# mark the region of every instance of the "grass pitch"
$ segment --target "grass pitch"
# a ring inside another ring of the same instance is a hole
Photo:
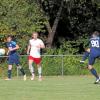
[[[94,78],[90,76],[66,76],[62,77],[44,77],[44,80],[41,82],[39,82],[36,78],[35,81],[32,81],[28,79],[29,80],[25,81],[18,79],[13,80],[9,81],[6,81],[1,79],[0,82],[0,100],[100,100],[100,84],[97,85],[93,84],[94,80]]]

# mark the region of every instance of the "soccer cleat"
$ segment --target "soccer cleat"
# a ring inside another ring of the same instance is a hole
[[[84,65],[84,61],[82,60],[81,59],[79,68],[82,69],[83,69]]]
[[[34,79],[35,76],[33,72],[31,79],[31,80],[35,80]]]
[[[4,79],[8,81],[12,79],[9,78]]]
[[[43,80],[42,77],[39,77],[38,81],[42,81]]]
[[[31,76],[31,80],[34,80],[33,76],[32,78]]]
[[[100,78],[99,79],[95,79],[97,80],[93,83],[95,84],[98,84],[100,82]]]
[[[31,80],[34,80],[34,77],[32,75]]]
[[[24,75],[24,79],[23,77],[24,81],[26,81],[27,77],[26,79],[26,75]]]
[[[82,61],[81,59],[80,63],[82,64],[86,61]]]

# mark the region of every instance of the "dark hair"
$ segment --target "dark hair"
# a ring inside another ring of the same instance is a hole
[[[9,37],[13,39],[13,36],[12,35],[8,35],[7,38],[9,38]]]

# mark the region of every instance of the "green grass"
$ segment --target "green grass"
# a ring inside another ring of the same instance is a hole
[[[36,81],[29,81],[31,80],[24,81],[19,79],[8,81],[2,80],[1,78],[0,83],[0,100],[100,100],[100,87],[99,83],[98,85],[93,84],[94,80],[94,78],[90,76],[66,76],[62,77],[44,77],[44,81],[40,82],[36,79],[34,80]]]

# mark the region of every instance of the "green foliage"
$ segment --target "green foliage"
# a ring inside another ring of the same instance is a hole
[[[87,68],[88,61],[86,61],[86,63],[82,65],[79,61],[80,61],[82,57],[80,56],[76,56],[78,55],[74,56],[65,56],[61,57],[63,56],[53,57],[43,57],[42,66],[43,64],[43,75],[62,75],[62,66],[63,68],[63,74],[66,75],[86,75],[90,74]],[[100,69],[99,64],[100,66],[99,61],[97,58],[96,63],[95,65],[94,65],[98,72],[100,71]]]
[[[62,55],[63,53],[63,55],[74,54],[81,54],[86,50],[84,49],[89,48],[89,39],[87,35],[83,35],[85,36],[81,36],[77,38],[74,40],[67,40],[63,38],[59,38],[59,42],[56,44],[55,45],[61,44],[60,45],[56,47],[56,46],[50,49],[48,48],[47,47],[44,51],[43,49],[44,54],[52,54],[56,55],[54,54],[58,55]]]
[[[99,30],[100,24],[100,19],[99,15],[100,9],[100,1],[98,0],[64,0],[64,4],[62,13],[61,18],[61,23],[59,25],[59,29],[57,30],[58,34],[60,30],[60,34],[61,33],[65,32],[67,37],[67,31],[69,34],[73,34],[73,36],[79,36],[86,33],[89,33],[95,30]],[[42,3],[45,13],[49,16],[51,25],[54,21],[56,17],[58,9],[59,9],[61,2],[60,0],[59,1],[57,0],[41,0],[43,1],[43,5]],[[63,28],[63,32],[62,30]]]
[[[39,8],[35,1],[34,1],[30,3],[29,1],[25,0],[0,0],[0,32],[1,34],[18,33],[23,33],[21,32],[28,33],[32,33],[34,31],[40,31],[38,32],[42,31],[42,32],[44,31],[43,27],[44,29],[44,24],[46,21],[46,19],[44,17],[42,12]]]
[[[62,45],[60,46],[59,53],[62,54],[74,54],[78,52],[79,48],[79,44],[76,43],[76,41],[64,41],[66,40],[62,41]]]
[[[42,61],[43,59],[42,63],[43,69],[43,75],[61,75],[61,58],[59,57],[43,57]]]
[[[24,55],[26,55],[27,49],[29,42],[28,44],[30,37],[26,35],[19,36],[21,35],[18,36],[15,36],[15,41],[16,39],[17,43],[20,47],[19,51],[18,49],[19,54]]]
[[[79,34],[77,36],[81,34],[81,36],[83,32],[84,34],[87,33],[93,32],[95,30],[99,30],[100,24],[99,9],[100,11],[99,7],[100,6],[96,4],[94,0],[70,0],[67,4],[66,9],[63,13],[63,19],[61,20],[66,20],[66,22],[69,22],[70,28],[71,33],[73,33],[75,37],[75,34]],[[68,18],[65,17],[68,16]]]
[[[74,56],[69,56],[63,57],[59,56],[57,57],[44,57],[43,60],[42,65],[43,63],[43,74],[46,75],[61,75],[62,73],[62,66],[63,68],[63,74],[66,75],[85,75],[89,74],[88,71],[85,66],[87,65],[85,64],[86,65],[81,65],[79,62],[81,58],[82,57]],[[83,66],[85,67],[82,67]]]
[[[63,74],[66,75],[88,75],[90,74],[87,68],[86,68],[88,63],[86,60],[86,63],[82,65],[79,61],[81,60],[81,56],[77,56],[77,55],[75,56],[62,56],[64,57],[60,56],[54,57],[46,56],[42,57],[42,61],[43,73],[44,76],[57,75],[62,75],[62,67],[63,69]],[[2,77],[6,77],[7,75],[7,67],[8,67],[7,63],[7,59],[3,58],[1,58],[0,61],[0,76]],[[28,57],[26,56],[24,56],[20,58],[21,64],[23,68],[24,68],[27,75],[28,76],[30,76],[30,74],[28,66]],[[100,71],[100,67],[98,66],[100,66],[99,59],[97,59],[96,62],[96,64],[94,65],[98,72]],[[13,69],[13,76],[16,76],[16,66],[14,66]],[[38,75],[37,70],[37,68],[35,64],[34,63],[35,70],[35,74]],[[19,70],[19,75],[21,74]]]

